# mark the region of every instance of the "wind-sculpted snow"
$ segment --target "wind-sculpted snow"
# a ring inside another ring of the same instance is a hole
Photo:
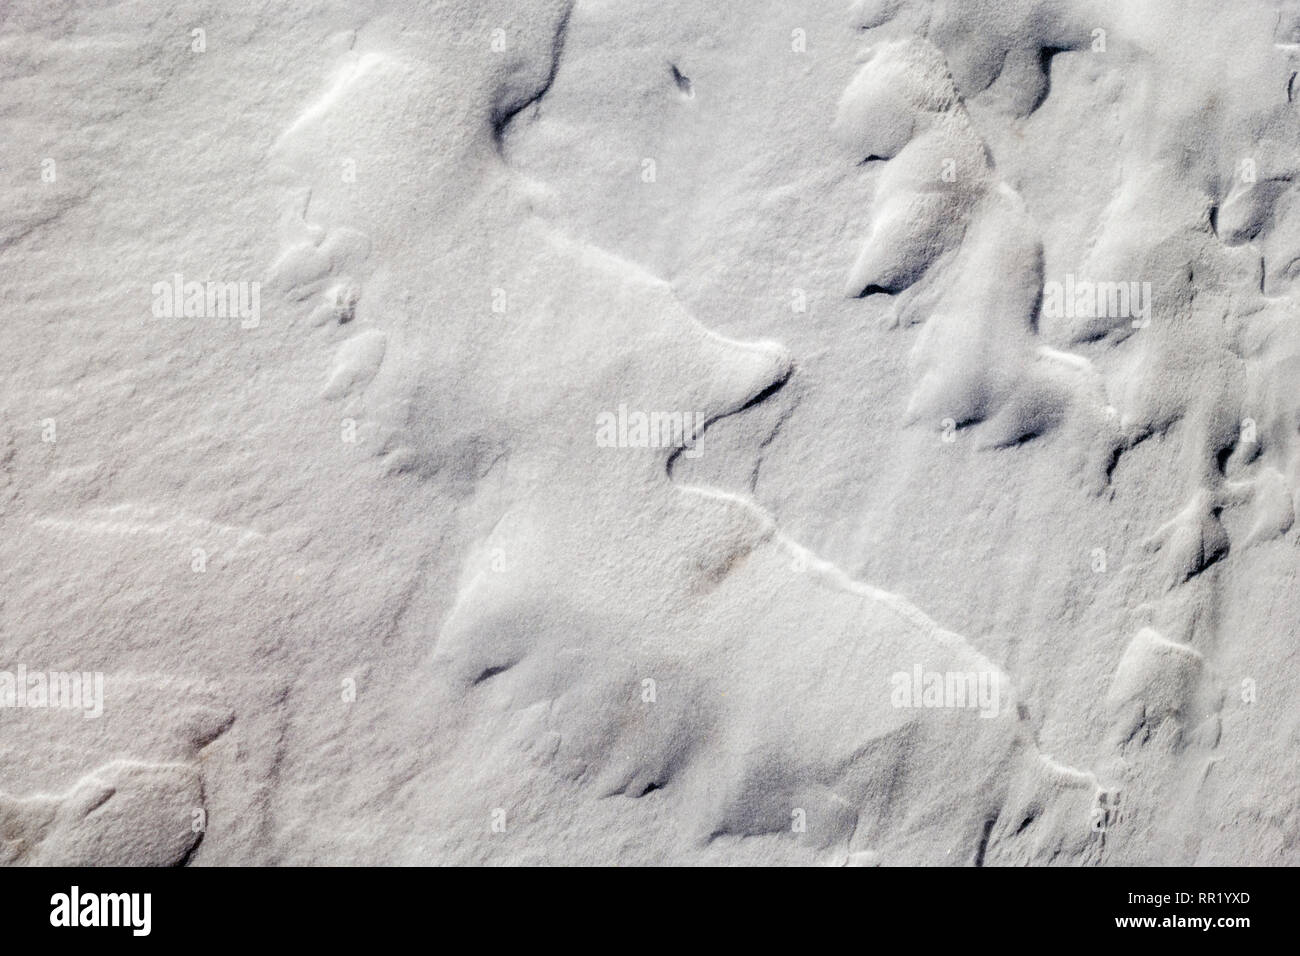
[[[871,233],[851,270],[846,290],[852,297],[876,292],[909,293],[896,304],[896,323],[926,323],[913,349],[911,361],[919,380],[907,409],[907,420],[949,430],[988,421],[978,434],[980,445],[1003,448],[1055,430],[1069,414],[1078,461],[1073,464],[1095,491],[1104,487],[1119,438],[1100,378],[1087,359],[1041,345],[1036,328],[1042,293],[1042,249],[1022,199],[998,177],[937,48],[922,39],[888,42],[871,50],[839,102],[834,135],[856,161],[886,160],[873,200]],[[917,289],[931,270],[942,273]]]
[[[1073,826],[1067,815],[1014,851],[996,840],[981,856],[1089,841],[1087,814],[1096,790],[1050,772],[1018,719],[1009,686],[993,666],[896,595],[859,586],[814,559],[800,571],[800,550],[742,498],[673,485],[667,478],[673,448],[611,454],[591,440],[593,423],[605,407],[697,409],[706,423],[737,413],[784,383],[791,373],[790,355],[773,343],[742,344],[709,333],[678,304],[667,285],[633,264],[570,238],[514,200],[502,213],[528,220],[452,253],[501,283],[512,335],[503,339],[499,325],[455,321],[474,308],[462,288],[440,284],[395,292],[381,281],[361,284],[352,341],[383,334],[389,342],[372,385],[359,387],[356,407],[393,472],[452,486],[479,509],[486,534],[472,542],[447,619],[426,624],[439,716],[429,733],[449,746],[444,762],[420,774],[432,786],[442,768],[472,765],[496,787],[524,772],[530,782],[530,826],[548,829],[555,804],[620,796],[646,800],[681,833],[679,852],[692,853],[736,837],[768,835],[795,845],[766,851],[834,860],[869,851],[888,861],[905,852],[937,862],[973,861],[988,821],[1004,811],[1007,781],[1020,781],[1036,800],[1074,805]],[[1000,689],[990,721],[973,714],[899,710],[890,699],[890,678],[916,660],[931,670],[992,674]],[[321,139],[379,110],[364,86],[338,92],[330,109],[282,140],[281,148],[307,158],[334,153]],[[473,423],[480,435],[457,436],[422,424],[449,419],[444,407],[469,400],[473,382],[506,381],[515,376],[509,396],[483,396]],[[350,231],[309,180],[317,235]],[[461,849],[477,860],[525,852],[489,833]],[[482,817],[481,796],[454,791],[437,797],[453,812]],[[501,165],[481,187],[510,198],[522,188],[514,173]],[[563,475],[599,476],[600,498],[572,492]],[[418,67],[390,63],[419,96]],[[926,796],[943,787],[948,813],[934,813]],[[853,734],[825,736],[827,724],[858,728]],[[385,242],[374,239],[374,258],[384,258]],[[540,852],[565,860],[560,844]],[[501,793],[507,818],[517,811]],[[537,842],[524,830],[519,846]]]
[[[1272,863],[1296,861],[1295,515],[1300,503],[1296,25],[1283,4],[898,1],[723,4],[571,1],[280,4],[195,7],[195,36],[137,8],[18,10],[0,23],[0,106],[12,124],[0,259],[13,330],[0,401],[0,859],[9,864],[728,864],[931,865]],[[95,706],[3,694],[17,667],[103,680]],[[58,116],[34,92],[57,71]]]

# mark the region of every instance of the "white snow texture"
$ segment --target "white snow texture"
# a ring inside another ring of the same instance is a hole
[[[6,328],[0,401],[0,856],[3,864],[1297,865],[1300,847],[1300,0],[318,0],[14,1],[0,8],[0,286]]]

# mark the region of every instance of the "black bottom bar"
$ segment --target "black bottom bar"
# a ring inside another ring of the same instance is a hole
[[[288,942],[298,947],[318,941],[334,948],[352,941],[371,944],[437,928],[452,946],[461,933],[518,934],[536,944],[581,936],[597,944],[627,937],[600,937],[600,926],[620,925],[653,948],[655,935],[696,925],[731,939],[769,932],[773,918],[801,936],[857,934],[864,941],[900,937],[931,942],[988,940],[1004,933],[1053,932],[1059,940],[1172,940],[1194,935],[1235,943],[1258,931],[1287,932],[1295,915],[1284,914],[1294,873],[1284,869],[882,869],[796,875],[735,870],[708,874],[693,870],[604,873],[596,879],[587,871],[536,873],[410,869],[194,869],[172,870],[112,869],[0,870],[0,905],[9,946],[29,937],[115,938],[127,942]]]

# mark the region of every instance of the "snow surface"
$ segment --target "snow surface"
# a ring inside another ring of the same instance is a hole
[[[15,864],[1300,864],[1300,528],[1300,3],[1295,0],[626,0],[14,2],[0,8],[0,287],[6,325],[0,410],[0,705],[8,673],[103,674],[102,714],[32,702],[0,707],[0,862]]]

